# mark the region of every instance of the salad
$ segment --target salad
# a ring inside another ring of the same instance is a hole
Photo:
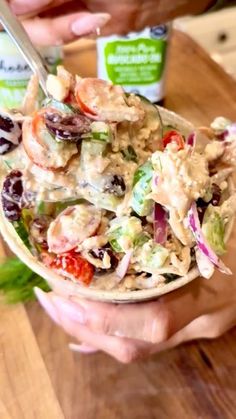
[[[122,88],[99,79],[74,77],[62,67],[58,67],[57,75],[49,75],[47,85],[49,96],[37,107],[38,81],[34,75],[31,79],[25,99],[20,110],[0,110],[0,143],[2,188],[1,195],[2,212],[6,223],[10,223],[16,234],[38,262],[57,273],[66,280],[88,287],[107,290],[118,289],[122,291],[157,287],[187,275],[193,267],[197,265],[201,276],[211,278],[215,268],[226,274],[231,273],[220,258],[226,251],[226,229],[236,210],[236,194],[232,193],[231,179],[236,163],[236,125],[225,118],[219,117],[208,127],[201,127],[198,131],[206,140],[204,145],[197,141],[197,131],[186,136],[173,126],[163,124],[157,107],[144,98],[133,94],[126,94]]]

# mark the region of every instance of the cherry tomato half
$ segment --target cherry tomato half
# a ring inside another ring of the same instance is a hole
[[[179,150],[183,149],[185,144],[183,136],[177,131],[173,130],[167,131],[163,138],[163,144],[164,148],[170,143],[176,143],[178,147],[178,151]]]
[[[69,278],[73,279],[86,286],[87,286],[91,283],[94,273],[94,266],[85,259],[80,256],[81,255],[73,250],[69,252],[61,255],[58,255],[49,263],[49,267],[56,271],[59,274]]]

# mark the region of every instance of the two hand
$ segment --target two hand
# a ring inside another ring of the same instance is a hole
[[[216,272],[213,278],[209,280],[198,278],[188,285],[162,297],[155,301],[146,303],[126,305],[118,305],[93,302],[73,297],[67,299],[52,292],[47,295],[37,288],[36,294],[41,304],[52,319],[68,333],[82,343],[76,350],[87,353],[101,350],[109,354],[118,360],[127,363],[173,347],[187,341],[202,338],[216,338],[231,328],[236,325],[236,279]],[[226,263],[235,272],[236,268],[232,265],[235,250],[232,245],[233,237],[229,248]]]
[[[55,322],[63,327],[65,331],[83,343],[77,348],[83,352],[97,350],[103,350],[123,362],[128,362],[166,349],[192,339],[217,337],[236,324],[236,282],[233,277],[229,278],[217,273],[211,280],[198,279],[181,289],[163,297],[154,302],[131,305],[116,305],[91,302],[73,297],[67,299],[53,293],[45,294],[41,291],[37,291],[38,298],[45,309]],[[24,17],[24,24],[32,39],[37,44],[45,45],[62,44],[71,41],[85,34],[95,31],[97,27],[105,26],[106,33],[128,32],[130,30],[138,30],[147,25],[154,25],[186,13],[197,13],[202,11],[213,2],[205,0],[195,2],[188,0],[148,0],[144,1],[136,0],[113,2],[109,0],[88,0],[82,3],[78,1],[56,0],[34,0],[30,2],[26,0],[9,0],[15,13]],[[232,248],[228,255],[228,260],[232,259],[234,253]],[[30,13],[32,17],[25,18],[25,14]]]
[[[122,33],[126,33],[132,30],[140,30],[147,26],[151,26],[171,20],[176,17],[186,14],[193,14],[203,12],[212,2],[212,0],[199,0],[197,3],[192,0],[121,0],[118,2],[107,0],[87,0],[83,1],[77,0],[9,0],[10,4],[14,12],[23,19],[23,23],[27,31],[36,45],[57,45],[70,42],[84,35],[95,32],[97,28],[104,28],[103,34]]]

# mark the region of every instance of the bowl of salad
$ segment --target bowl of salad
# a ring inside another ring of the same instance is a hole
[[[180,116],[163,108],[156,107],[145,98],[134,94],[126,94],[121,87],[96,78],[81,78],[70,74],[62,67],[58,67],[57,75],[49,75],[47,84],[49,96],[38,106],[37,100],[38,80],[33,75],[21,109],[15,110],[0,109],[0,169],[1,187],[0,228],[2,235],[14,253],[29,267],[44,278],[54,290],[65,295],[75,295],[101,301],[116,302],[134,302],[152,299],[185,285],[199,276],[210,278],[217,269],[229,276],[231,272],[221,258],[227,250],[226,246],[232,227],[236,204],[232,176],[236,162],[236,125],[223,117],[216,118],[210,126],[197,128]]]

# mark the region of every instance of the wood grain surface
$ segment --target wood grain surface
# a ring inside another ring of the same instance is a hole
[[[52,323],[37,303],[29,303],[25,308],[21,305],[13,307],[0,305],[0,419],[128,419],[178,419],[234,419],[236,415],[236,329],[217,340],[194,342],[130,365],[122,365],[102,353],[86,356],[73,353],[68,349],[69,337]],[[216,116],[221,114],[236,120],[236,84],[190,39],[182,33],[174,33],[169,60],[169,68],[165,106],[180,113],[198,125],[208,123]],[[67,66],[83,75],[94,75],[96,60],[93,43],[76,46],[79,52],[75,53],[75,47],[66,48]]]

